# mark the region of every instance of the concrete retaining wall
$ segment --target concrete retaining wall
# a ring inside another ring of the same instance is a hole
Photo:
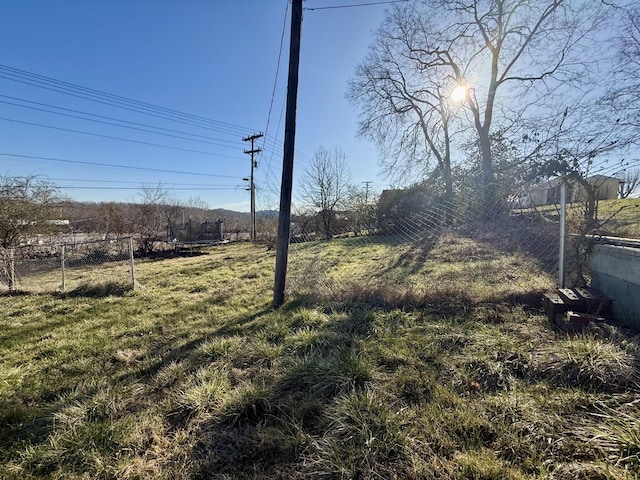
[[[614,315],[620,321],[636,329],[640,329],[640,249],[627,247],[608,245],[596,245],[590,257],[589,266],[592,277],[591,285],[601,291],[613,300]]]

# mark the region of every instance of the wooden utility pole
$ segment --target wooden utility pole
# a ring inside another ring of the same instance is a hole
[[[290,231],[290,220],[294,156],[297,98],[302,14],[302,0],[292,0],[292,10],[287,98],[283,160],[280,203],[279,212],[274,291],[272,306],[277,309],[284,303],[284,296],[287,266]]]
[[[368,205],[368,197],[370,186],[373,182],[371,181],[364,181],[361,183],[365,184],[365,202],[364,200],[365,205]]]
[[[260,148],[254,148],[254,143],[256,139],[263,137],[263,133],[259,133],[241,139],[246,142],[251,141],[251,150],[244,150],[244,154],[251,154],[251,161],[250,186],[249,186],[251,202],[251,240],[256,241],[256,220],[255,197],[254,168],[257,168],[257,163],[254,159],[254,155],[262,151]]]

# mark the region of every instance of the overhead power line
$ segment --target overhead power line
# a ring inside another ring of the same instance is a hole
[[[44,112],[100,123],[152,133],[175,137],[192,141],[197,141],[227,148],[236,148],[240,144],[236,141],[228,140],[171,129],[161,127],[138,122],[134,122],[107,116],[90,113],[58,106],[5,95],[0,95],[1,98],[7,98],[18,101],[74,113],[81,114],[77,115],[53,111],[43,108],[34,107],[17,103],[0,100],[1,103]],[[219,143],[204,141],[178,136],[181,135],[186,135],[209,140],[228,143],[231,145],[223,145]],[[82,117],[84,115],[109,120],[126,124],[126,125]],[[128,126],[135,125],[141,127],[146,127],[159,130],[159,132]],[[179,135],[167,135],[160,132],[168,132]]]
[[[320,7],[305,7],[304,10],[314,11],[315,10],[342,9],[347,8],[370,6],[387,4],[400,3],[404,3],[410,0],[387,0],[389,1],[373,2],[341,5]]]
[[[84,161],[64,159],[48,157],[24,155],[7,153],[0,153],[1,156],[48,161],[66,163],[108,167],[134,170],[160,172],[161,173],[169,173],[185,175],[191,175],[208,177],[229,178],[238,179],[238,176],[223,175],[217,174],[211,174],[173,170],[153,168],[149,167],[138,167],[126,165],[111,164],[105,163]]]
[[[133,185],[131,184],[148,185],[148,182],[129,182],[121,180],[103,180],[91,179],[69,178],[54,178],[46,177],[48,180],[56,182],[63,181],[76,182],[99,183],[124,184]],[[188,183],[181,183],[171,182],[166,185],[173,187],[183,186],[192,187],[203,187],[207,188],[212,187],[222,187],[241,188],[241,185],[219,184]]]
[[[227,155],[216,154],[209,152],[166,145],[150,142],[107,135],[83,131],[30,122],[7,118],[5,117],[0,117],[0,120],[45,128],[76,133],[98,137],[123,141],[140,144],[165,148],[199,154],[222,158],[239,159],[238,157]]]
[[[233,135],[234,139],[249,129],[244,127],[170,109],[89,88],[0,64],[0,77],[9,80],[29,85],[97,103],[151,116],[158,118],[213,131],[217,131],[224,134]],[[267,153],[280,152],[283,147],[283,142],[266,133],[262,148]],[[218,141],[225,142],[238,146],[237,141],[233,141],[185,132],[179,132],[181,134]],[[147,126],[143,123],[126,121],[86,112],[81,113],[99,118],[111,119],[132,125]],[[79,113],[79,111],[53,106],[53,108]],[[307,155],[296,149],[297,155],[307,158]],[[29,100],[17,99],[34,104],[39,104]],[[150,128],[161,129],[162,127],[150,126]],[[17,98],[3,95],[4,98]],[[172,131],[172,129],[163,129],[163,131]]]
[[[161,188],[164,190],[177,191],[231,191],[241,189],[242,185],[227,187],[172,187],[163,185]],[[58,186],[59,189],[65,190],[69,189],[80,190],[84,189],[89,190],[140,190],[141,186],[135,187],[112,187],[90,186]]]
[[[23,70],[0,64],[0,77],[13,81],[30,85],[89,100],[135,111],[149,115],[156,116],[174,121],[187,121],[194,125],[202,128],[217,129],[235,135],[246,130],[246,127],[187,113],[121,96],[48,77]]]
[[[266,127],[265,129],[265,133],[268,133],[274,100],[277,87],[277,84],[279,73],[282,53],[284,40],[286,29],[286,23],[288,12],[289,1],[287,0],[286,5],[283,24],[281,36],[280,40],[279,51],[276,65],[276,69],[270,104],[268,112]],[[264,148],[266,141],[266,136],[262,143]]]

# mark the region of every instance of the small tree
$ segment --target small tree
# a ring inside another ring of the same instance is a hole
[[[620,187],[620,198],[624,199],[629,197],[637,188],[640,184],[640,169],[635,169],[626,171],[623,176]]]
[[[99,216],[99,224],[98,228],[104,233],[105,240],[109,238],[111,234],[115,234],[118,237],[126,232],[126,224],[123,210],[122,210],[121,206],[113,202],[106,202],[98,205],[97,211]]]
[[[321,218],[326,239],[332,239],[332,229],[336,212],[347,199],[350,191],[350,182],[351,176],[348,169],[344,152],[337,148],[329,149],[321,147],[314,156],[310,164],[305,171],[302,178],[302,202],[319,214]]]
[[[139,249],[143,255],[152,253],[154,248],[154,242],[159,237],[166,234],[167,227],[174,224],[180,209],[170,197],[168,191],[159,184],[155,186],[147,186],[143,187],[140,193],[141,199],[141,203],[137,205],[134,221],[134,227],[140,235],[141,239],[141,243]]]
[[[422,184],[417,184],[405,189],[396,189],[384,190],[380,196],[377,205],[377,212],[378,226],[381,232],[388,234],[395,234],[402,230],[413,229],[424,229],[425,223],[421,220],[424,216],[429,214],[430,209],[434,204],[434,196],[429,193],[426,187]]]
[[[15,289],[15,276],[12,263],[13,255],[10,250],[31,235],[40,234],[50,231],[53,227],[50,221],[54,216],[54,208],[57,197],[57,188],[51,183],[29,176],[27,177],[0,177],[0,248],[0,276],[4,277],[11,291]]]
[[[356,236],[362,234],[371,234],[377,223],[376,207],[378,194],[369,190],[368,186],[359,188],[352,185],[346,204],[349,218],[350,227]]]
[[[6,249],[13,247],[30,235],[49,231],[52,227],[49,221],[53,219],[55,203],[58,199],[58,191],[56,186],[50,183],[32,176],[26,177],[0,177],[0,246]]]

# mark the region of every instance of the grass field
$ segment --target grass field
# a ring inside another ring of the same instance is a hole
[[[600,234],[628,238],[640,238],[640,198],[630,198],[621,200],[602,200],[598,202],[597,211],[597,218],[603,223]],[[584,214],[584,204],[581,203],[567,204],[567,216],[568,226],[570,231],[574,230],[575,224],[581,221]],[[538,211],[552,218],[557,221],[559,214],[559,205],[537,207]]]
[[[381,239],[366,243],[344,238],[327,243],[291,245],[291,292],[283,309],[270,309],[274,254],[264,247],[245,244],[226,245],[197,256],[138,262],[139,289],[131,291],[109,283],[96,283],[62,294],[0,296],[0,479],[304,479],[633,479],[640,473],[639,337],[612,326],[574,336],[552,330],[538,304],[541,289],[553,287],[554,281],[521,253],[507,254],[468,239],[447,235],[418,247]]]
[[[604,226],[605,234],[616,236],[631,238],[640,238],[640,198],[635,198],[631,199],[603,201],[599,203],[599,217],[605,219],[611,218]]]

